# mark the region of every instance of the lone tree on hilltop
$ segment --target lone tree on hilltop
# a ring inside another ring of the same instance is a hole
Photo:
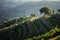
[[[42,7],[39,11],[40,11],[42,15],[43,12],[46,16],[46,14],[51,14],[51,9],[47,7]]]

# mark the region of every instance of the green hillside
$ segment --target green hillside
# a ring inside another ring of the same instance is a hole
[[[60,35],[60,27],[59,27],[60,26],[59,24],[60,24],[60,21],[57,21],[60,20],[59,18],[60,18],[60,16],[59,16],[60,14],[58,14],[59,15],[55,14],[55,15],[47,16],[47,17],[31,16],[30,18],[29,16],[23,16],[23,17],[14,18],[14,19],[8,19],[3,21],[3,22],[0,22],[0,38],[1,40],[60,40],[60,36],[59,36]],[[57,15],[56,17],[55,15]],[[59,16],[59,18],[58,17]],[[57,19],[57,20],[56,20]]]

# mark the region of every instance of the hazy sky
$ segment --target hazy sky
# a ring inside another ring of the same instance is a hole
[[[58,0],[13,0],[16,1],[60,1]]]
[[[19,5],[21,5],[28,2],[38,2],[38,1],[59,1],[59,0],[0,0],[0,6],[2,2],[3,7],[5,8],[5,7],[15,7]],[[11,4],[12,3],[12,4]],[[4,4],[4,5],[3,4]],[[16,5],[17,4],[17,5]],[[11,6],[12,5],[12,6]]]
[[[21,0],[24,1],[60,1],[58,0]]]
[[[32,2],[37,1],[60,1],[60,0],[5,0],[8,1],[17,2],[21,1],[23,2],[27,2],[34,1]]]

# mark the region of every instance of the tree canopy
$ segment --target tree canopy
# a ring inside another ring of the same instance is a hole
[[[60,9],[58,9],[57,12],[57,14],[60,14]]]
[[[31,14],[31,17],[35,17],[36,15],[35,14]]]
[[[46,14],[50,14],[51,13],[51,9],[47,7],[43,7],[38,11],[40,11],[42,15],[42,13]]]

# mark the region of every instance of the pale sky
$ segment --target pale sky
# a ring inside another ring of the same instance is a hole
[[[60,1],[60,0],[10,0],[8,1],[16,2],[20,1],[24,2],[28,2],[33,1],[31,2],[36,1]]]
[[[21,0],[24,1],[60,1],[60,0]]]

